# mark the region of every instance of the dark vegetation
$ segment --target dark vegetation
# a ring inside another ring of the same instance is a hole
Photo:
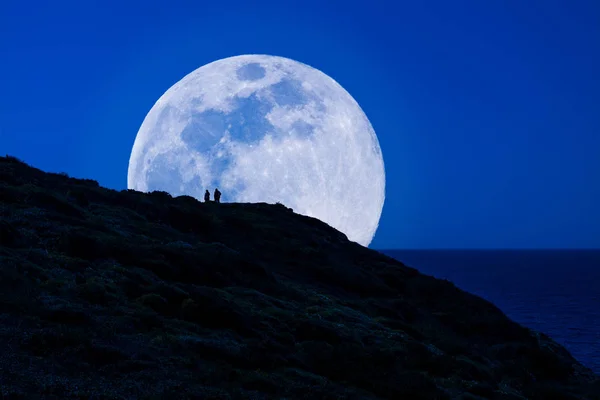
[[[491,303],[456,288],[451,282],[434,279],[379,253],[348,241],[344,235],[316,219],[298,215],[282,205],[256,204],[203,204],[188,196],[173,198],[165,192],[144,193],[103,189],[94,181],[43,172],[12,157],[0,158],[0,399],[417,399],[490,399],[505,400],[600,399],[598,378],[572,358],[568,352],[545,335],[513,323]]]

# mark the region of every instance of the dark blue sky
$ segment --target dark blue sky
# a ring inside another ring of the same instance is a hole
[[[370,248],[600,248],[600,1],[536,0],[520,1],[423,1],[401,2],[361,1],[220,1],[210,6],[202,1],[59,1],[5,1],[0,6],[0,154],[12,154],[41,169],[96,179],[105,187],[125,189],[129,156],[137,130],[152,105],[168,88],[192,70],[217,59],[241,54],[256,53],[285,56],[310,65],[333,77],[358,101],[376,130],[384,156],[387,178],[386,202],[378,231]]]

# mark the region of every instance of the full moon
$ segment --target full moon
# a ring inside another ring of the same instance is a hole
[[[132,149],[128,171],[128,188],[145,192],[157,190],[169,192],[172,196],[189,195],[202,200],[206,188],[213,194],[215,187],[222,191],[222,202],[279,202],[299,213],[317,218],[344,233],[351,240],[366,246],[370,244],[378,227],[385,196],[385,172],[381,150],[374,130],[362,109],[349,93],[333,79],[317,69],[290,59],[267,55],[242,55],[214,61],[193,71],[167,90],[149,111],[138,132]]]

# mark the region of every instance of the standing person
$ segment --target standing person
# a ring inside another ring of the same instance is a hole
[[[214,198],[215,202],[220,203],[221,193],[218,189],[219,188],[215,188],[214,194]]]
[[[211,202],[210,201],[210,194],[208,190],[206,190],[204,195],[204,199],[205,203]]]

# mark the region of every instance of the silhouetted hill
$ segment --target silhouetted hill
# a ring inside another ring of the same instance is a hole
[[[164,192],[144,193],[103,189],[94,181],[43,172],[10,157],[0,158],[0,382],[2,399],[54,398],[59,399],[247,399],[600,399],[598,379],[547,336],[516,324],[489,302],[456,288],[451,282],[435,279],[384,255],[348,241],[345,235],[315,219],[298,215],[282,205],[256,204],[203,204],[188,196],[173,198]]]

